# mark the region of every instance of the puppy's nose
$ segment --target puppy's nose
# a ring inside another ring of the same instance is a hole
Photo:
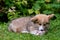
[[[42,28],[41,31],[44,31]]]

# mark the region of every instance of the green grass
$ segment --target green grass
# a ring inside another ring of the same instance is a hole
[[[11,32],[9,32],[7,28],[8,28],[8,23],[0,23],[0,40],[60,40],[60,15],[58,14],[54,15],[58,18],[54,20],[51,20],[50,23],[50,27],[49,32],[45,35],[41,36],[37,36],[29,34],[23,34]]]

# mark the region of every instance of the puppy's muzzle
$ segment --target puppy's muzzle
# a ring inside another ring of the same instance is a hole
[[[44,31],[44,26],[42,25],[39,26],[39,31]]]

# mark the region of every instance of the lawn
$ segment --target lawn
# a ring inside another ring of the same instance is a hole
[[[33,35],[29,34],[23,34],[11,32],[9,32],[7,28],[8,28],[8,23],[0,23],[0,40],[60,40],[60,14],[55,14],[56,18],[57,17],[55,20],[51,20],[50,23],[50,27],[49,31],[46,35],[40,36]]]

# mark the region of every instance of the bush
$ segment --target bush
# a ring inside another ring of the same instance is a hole
[[[4,8],[4,13],[6,13],[9,20],[15,19],[14,18],[20,17],[20,16],[28,16],[28,15],[40,14],[40,13],[44,13],[44,14],[59,13],[60,12],[59,8],[60,9],[60,1],[59,0],[0,0],[1,8]],[[4,4],[3,3],[4,2]],[[1,9],[1,10],[3,10]],[[2,6],[3,6],[3,7]],[[2,12],[2,11],[1,12]]]

